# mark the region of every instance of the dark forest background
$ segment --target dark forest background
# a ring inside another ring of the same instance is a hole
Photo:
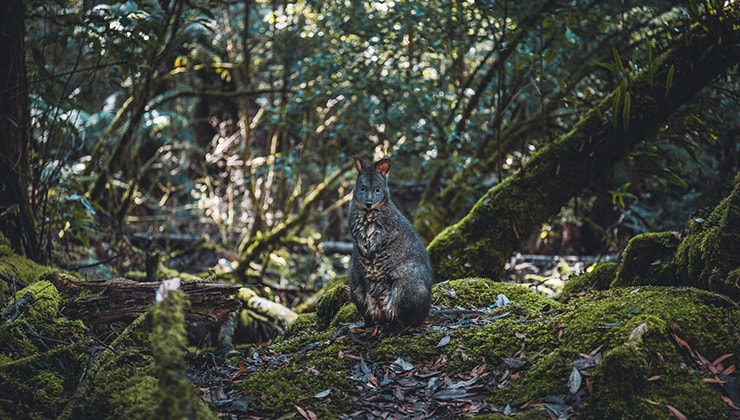
[[[679,43],[687,44],[692,30],[736,7],[735,2],[558,0],[496,1],[178,1],[60,1],[10,0],[3,7],[4,51],[11,64],[3,69],[3,156],[2,229],[16,249],[40,262],[74,270],[89,278],[107,278],[145,269],[148,258],[180,271],[234,273],[240,282],[315,290],[344,269],[348,257],[329,258],[347,238],[345,214],[353,177],[350,158],[392,156],[391,193],[427,242],[466,214],[487,190],[508,177],[545,147],[573,130],[579,120],[606,99],[611,102],[602,120],[625,129],[640,110],[632,85],[639,77],[665,80],[660,91],[682,89],[672,85],[674,66],[656,67],[658,58]],[[521,253],[603,255],[618,253],[631,236],[645,231],[680,230],[696,210],[714,205],[727,194],[738,167],[738,78],[735,64],[623,155],[617,155],[605,175],[586,180],[586,188],[521,241]]]

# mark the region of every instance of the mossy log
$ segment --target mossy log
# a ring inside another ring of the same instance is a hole
[[[556,213],[567,201],[588,187],[590,181],[602,176],[631,149],[655,130],[673,113],[715,78],[740,61],[740,13],[731,10],[722,16],[709,16],[704,24],[694,27],[670,49],[656,60],[653,71],[643,73],[632,80],[627,91],[616,90],[583,117],[570,132],[535,155],[513,175],[486,192],[462,220],[448,227],[431,242],[428,248],[437,280],[479,275],[498,279],[510,254],[550,216]],[[627,112],[609,117],[617,96],[631,98]]]

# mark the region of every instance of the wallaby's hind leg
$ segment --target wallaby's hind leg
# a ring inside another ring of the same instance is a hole
[[[406,280],[402,289],[399,295],[399,324],[403,327],[419,325],[427,318],[431,304],[431,292],[421,280],[415,279],[413,280]]]

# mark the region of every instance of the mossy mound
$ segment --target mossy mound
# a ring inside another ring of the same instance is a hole
[[[689,222],[687,234],[682,238],[676,232],[648,233],[638,235],[631,239],[625,250],[612,287],[652,284],[657,285],[692,286],[724,294],[736,301],[740,301],[740,172],[735,176],[734,187],[730,195],[720,202],[707,217],[695,217]]]
[[[711,362],[740,348],[740,336],[733,332],[740,313],[738,306],[720,296],[694,288],[645,286],[594,292],[560,303],[540,296],[519,285],[509,285],[478,278],[454,280],[435,285],[433,295],[437,309],[422,329],[390,338],[365,338],[343,325],[336,329],[310,332],[277,341],[267,348],[258,349],[253,358],[274,360],[269,364],[259,367],[241,383],[242,390],[254,400],[252,415],[275,417],[295,413],[297,405],[322,416],[332,417],[358,411],[357,381],[355,373],[362,370],[365,363],[392,369],[393,362],[400,358],[415,366],[435,366],[453,378],[484,366],[498,374],[485,380],[492,390],[485,401],[503,411],[507,404],[513,412],[528,416],[544,415],[548,403],[559,401],[585,418],[621,418],[633,412],[635,418],[659,418],[669,416],[668,405],[690,418],[730,418],[730,408],[722,398],[726,395],[706,367],[696,363],[696,354]],[[461,321],[447,323],[445,311],[477,309]],[[682,339],[695,352],[689,355],[675,337],[674,328],[680,329]],[[501,293],[511,301],[503,307],[491,307]],[[732,354],[721,362],[725,368],[736,365],[738,356]],[[582,383],[574,390],[571,377],[575,367]],[[732,371],[726,378],[737,379]]]
[[[629,241],[622,255],[622,259],[613,282],[612,286],[616,287],[634,285],[678,285],[675,272],[675,267],[673,259],[680,242],[680,235],[675,232],[659,232],[657,233],[645,233],[636,236]]]
[[[684,281],[696,286],[728,295],[736,301],[740,301],[740,171],[734,179],[734,188],[730,195],[720,202],[706,219],[696,217],[690,221],[687,235],[678,248],[676,255],[676,262],[679,277]]]
[[[566,300],[572,295],[582,292],[604,290],[608,289],[615,278],[616,273],[620,265],[614,262],[599,262],[588,268],[585,273],[570,279],[566,282],[558,300]]]
[[[187,300],[179,290],[172,293],[171,298],[153,308],[148,316],[143,315],[137,319],[151,318],[150,323],[132,322],[127,328],[116,331],[116,339],[109,343],[94,335],[83,322],[65,317],[61,312],[69,299],[61,294],[51,280],[61,280],[66,276],[11,253],[0,237],[0,270],[6,290],[29,283],[13,293],[5,293],[0,313],[0,418],[215,418],[187,379],[184,355],[186,338],[184,312]],[[143,325],[151,326],[153,330],[147,343],[152,343],[151,350],[141,349],[141,341],[130,338],[148,334]]]
[[[536,311],[548,306],[559,305],[554,300],[542,297],[534,293],[525,285],[502,283],[480,278],[467,278],[442,282],[435,285],[433,291],[433,302],[437,305],[452,308],[458,307],[467,308],[482,308],[494,306],[502,293],[512,303]]]
[[[38,281],[16,293],[15,299],[8,299],[0,311],[2,318],[0,325],[0,409],[0,418],[25,418],[29,417],[52,418],[58,416],[66,403],[68,395],[73,392],[89,358],[85,350],[92,344],[86,336],[86,327],[80,322],[57,316],[62,300],[55,286],[47,281]]]
[[[0,275],[2,275],[4,281],[0,281],[0,302],[4,302],[8,300],[14,292],[36,281],[39,276],[52,271],[52,269],[38,264],[25,257],[15,254],[10,245],[9,241],[0,232]]]

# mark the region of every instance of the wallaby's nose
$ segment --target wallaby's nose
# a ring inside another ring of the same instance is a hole
[[[371,208],[374,203],[375,202],[371,201],[367,200],[369,201],[363,201],[363,205],[364,204],[366,208]]]

